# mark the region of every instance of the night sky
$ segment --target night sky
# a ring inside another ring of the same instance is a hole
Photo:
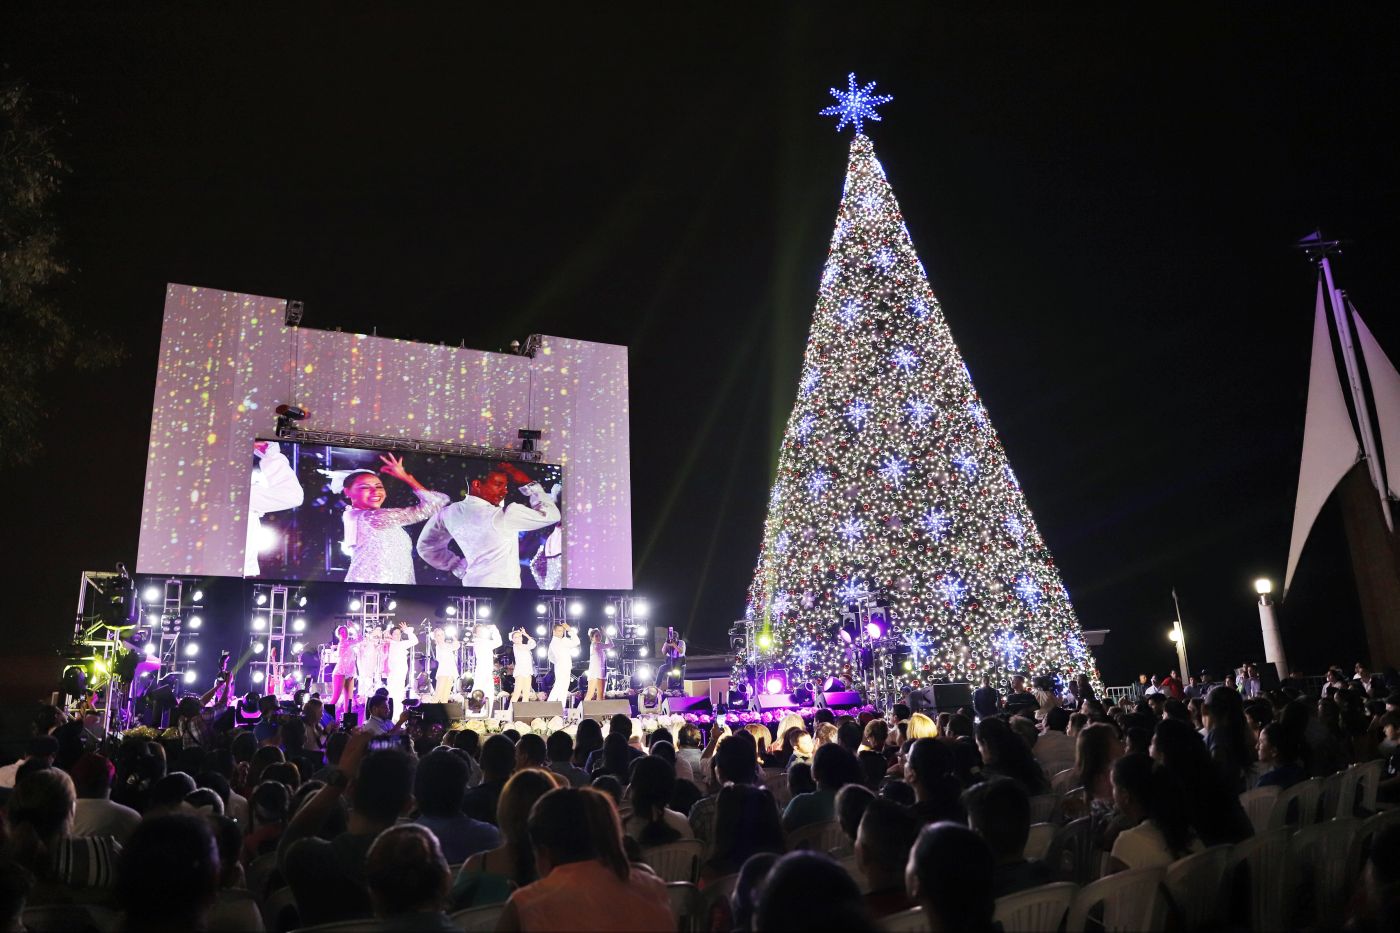
[[[1392,8],[1196,9],[1172,22],[1116,6],[988,12],[966,6],[732,5],[725,16],[636,4],[498,17],[306,4],[207,13],[135,4],[6,3],[0,10],[0,61],[67,121],[61,153],[74,170],[58,208],[66,254],[76,270],[62,294],[72,315],[121,339],[129,356],[117,371],[54,377],[41,454],[10,474],[10,627],[24,646],[65,638],[80,572],[134,559],[165,282],[305,300],[306,324],[494,350],[536,331],[630,346],[636,587],[700,649],[719,649],[743,602],[842,184],[849,136],[817,113],[849,70],[895,96],[871,135],[946,316],[1085,627],[1113,630],[1099,660],[1110,683],[1174,662],[1165,633],[1178,589],[1197,668],[1262,655],[1251,579],[1284,572],[1300,453],[1316,272],[1291,244],[1315,227],[1351,240],[1335,271],[1391,357],[1400,357],[1400,180],[1396,156],[1400,18]],[[1294,665],[1352,660],[1355,609],[1339,521],[1327,512],[1286,607],[1290,643],[1318,647]]]

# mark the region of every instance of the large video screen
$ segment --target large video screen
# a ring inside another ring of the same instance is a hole
[[[433,585],[548,590],[562,589],[564,577],[563,476],[559,465],[482,459],[412,451],[389,451],[307,443],[286,439],[256,439],[251,448],[244,577],[383,585]]]

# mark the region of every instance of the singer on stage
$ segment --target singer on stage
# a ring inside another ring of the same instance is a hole
[[[580,642],[578,635],[568,623],[561,622],[555,625],[552,638],[548,649],[548,659],[553,668],[554,684],[547,699],[552,702],[564,702],[570,694],[573,652],[578,649]]]

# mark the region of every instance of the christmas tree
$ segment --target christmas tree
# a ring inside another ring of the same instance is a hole
[[[1015,672],[1098,678],[1068,595],[929,284],[888,181],[862,126],[888,98],[852,77],[827,113],[855,126],[843,193],[818,296],[796,399],[782,443],[758,564],[748,596],[747,617],[755,622],[760,668],[783,667],[791,684],[837,676],[850,686],[875,686],[873,700],[936,682],[975,681],[985,673],[998,682]],[[888,606],[888,624],[865,632],[867,619],[850,611],[877,601]]]

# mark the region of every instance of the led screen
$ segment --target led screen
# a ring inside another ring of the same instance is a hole
[[[562,589],[565,562],[562,470],[558,465],[472,458],[413,451],[391,451],[307,443],[284,439],[258,439],[252,444],[244,577],[383,585],[435,585],[550,590]]]

